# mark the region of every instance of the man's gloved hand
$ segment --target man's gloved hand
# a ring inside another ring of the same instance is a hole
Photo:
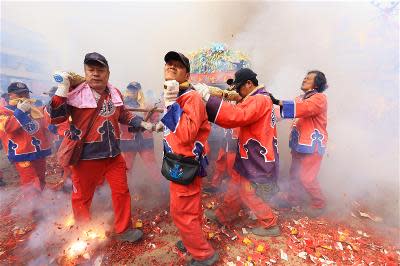
[[[155,125],[155,129],[154,127],[153,131],[158,132],[163,132],[164,126],[164,124],[160,121]]]
[[[140,126],[146,130],[152,131],[153,127],[153,124],[149,122],[142,121],[140,124]]]
[[[197,92],[201,95],[203,100],[206,102],[207,102],[210,97],[210,91],[209,87],[205,84],[201,83],[200,83],[193,85],[193,86]]]
[[[179,90],[179,83],[175,80],[167,80],[169,81],[165,81],[164,86],[165,86],[164,93],[164,101],[166,108],[174,103],[175,103],[178,96]]]
[[[31,104],[29,99],[25,100],[21,102],[18,102],[17,107],[19,109],[24,112],[25,112],[25,113],[30,111],[32,107],[32,104]]]
[[[54,80],[58,83],[58,87],[55,93],[55,95],[57,95],[61,97],[67,97],[67,95],[69,91],[70,85],[69,74],[65,72],[55,72],[53,75]]]
[[[274,105],[281,105],[281,101],[280,100],[275,98],[270,92],[269,95]]]

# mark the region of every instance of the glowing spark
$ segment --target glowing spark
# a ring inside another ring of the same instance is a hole
[[[75,242],[69,247],[68,252],[68,256],[71,257],[75,257],[84,254],[85,251],[87,247],[87,243],[84,241],[80,240]]]
[[[64,222],[65,227],[69,227],[75,224],[75,221],[72,215],[70,216],[66,219],[65,224]]]

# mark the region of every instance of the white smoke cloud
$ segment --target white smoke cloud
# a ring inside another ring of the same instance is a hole
[[[328,129],[329,135],[328,148],[319,177],[321,181],[323,189],[329,197],[331,205],[342,206],[344,201],[356,198],[381,207],[379,211],[394,223],[399,224],[399,32],[398,6],[394,11],[384,10],[368,2],[349,3],[341,2],[289,2],[279,3],[261,3],[258,12],[246,26],[243,32],[237,35],[233,42],[234,47],[250,53],[254,70],[259,74],[260,81],[264,82],[275,96],[284,99],[293,98],[302,93],[299,89],[302,79],[309,70],[318,69],[324,72],[328,80],[329,87],[326,93],[328,97]],[[281,181],[287,179],[290,160],[288,141],[290,122],[284,122],[279,125],[279,140],[281,155]]]
[[[207,2],[202,3],[174,2],[2,2],[1,18],[26,28],[43,37],[48,42],[48,54],[42,59],[49,69],[73,70],[82,73],[84,53],[97,51],[105,55],[109,62],[111,70],[111,82],[122,89],[132,80],[139,80],[145,89],[161,91],[163,56],[168,50],[192,51],[216,41],[222,41],[234,48],[250,55],[253,68],[259,75],[259,79],[279,98],[293,98],[300,93],[299,86],[307,70],[318,69],[325,73],[330,87],[327,91],[329,106],[328,120],[329,148],[324,159],[319,179],[332,204],[343,201],[343,195],[382,203],[384,215],[399,224],[399,68],[399,29],[398,10],[393,16],[368,2],[349,3],[345,2]],[[287,178],[290,159],[287,143],[290,123],[284,120],[279,126],[279,140],[281,156],[281,181]],[[135,178],[143,178],[139,173]]]

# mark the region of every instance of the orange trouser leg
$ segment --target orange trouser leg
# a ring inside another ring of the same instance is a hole
[[[315,208],[323,208],[325,205],[325,198],[322,192],[317,178],[322,160],[322,156],[317,153],[309,154],[303,154],[295,152],[292,152],[292,162],[290,174],[289,194],[288,196],[289,202],[298,202],[301,198],[301,191],[305,191],[310,196],[311,200],[311,206]]]
[[[218,219],[221,223],[228,223],[237,218],[239,212],[241,208],[241,201],[239,192],[240,188],[240,175],[236,174],[233,174],[230,179],[228,185],[227,190],[224,195],[223,202],[217,209],[216,212]],[[233,172],[236,173],[236,171]]]
[[[113,158],[109,158],[107,164],[104,175],[110,186],[111,191],[112,201],[114,212],[114,227],[116,233],[122,233],[127,229],[131,227],[131,199],[127,182],[126,165],[124,158],[120,155]]]
[[[270,206],[262,199],[256,195],[255,189],[250,181],[244,177],[240,175],[240,197],[243,203],[254,213],[258,220],[258,223],[263,227],[267,228],[276,225],[277,221],[277,216],[273,212]],[[235,174],[239,175],[235,170]]]
[[[73,191],[71,196],[72,206],[73,211],[75,220],[80,221],[88,221],[90,218],[90,208],[96,186],[99,184],[105,171],[105,164],[107,159],[101,159],[97,160],[81,160],[75,165],[70,168],[72,173],[71,177],[73,185]]]
[[[255,190],[252,185],[250,181],[249,181],[234,170],[232,172],[232,177],[228,186],[228,190],[224,196],[224,201],[222,205],[217,209],[216,214],[220,222],[223,223],[229,222],[233,220],[238,217],[238,213],[241,207],[241,203],[245,204],[256,216],[260,225],[266,228],[276,225],[277,219],[276,215],[272,211],[269,205],[256,195]]]
[[[301,157],[297,156],[292,151],[292,160],[289,172],[289,181],[288,192],[286,192],[282,193],[283,198],[287,200],[291,205],[296,206],[300,205],[302,201],[304,192],[304,189],[300,181],[299,176],[300,171],[301,167]]]
[[[172,219],[179,231],[180,236],[186,248],[194,259],[201,260],[207,259],[213,255],[215,251],[205,238],[202,229],[202,219],[201,196],[201,178],[197,176],[192,183],[188,185],[182,185],[172,182],[170,185],[170,210]]]
[[[221,148],[219,151],[219,153],[216,161],[215,162],[215,168],[214,173],[211,179],[211,186],[214,187],[219,187],[222,181],[223,174],[226,169],[227,165],[226,158],[227,157],[226,154],[225,150]]]
[[[19,173],[21,185],[25,194],[33,196],[44,189],[45,185],[45,180],[46,162],[45,158],[32,161],[16,162],[15,165],[17,172]]]
[[[317,153],[312,154],[305,154],[301,155],[302,159],[299,176],[300,181],[304,188],[311,198],[311,206],[314,208],[321,208],[325,207],[325,198],[321,190],[319,182],[317,178],[322,160],[322,156]]]
[[[75,219],[86,221],[90,219],[90,208],[94,192],[100,180],[101,180],[105,177],[109,183],[111,191],[114,211],[114,225],[116,233],[120,233],[127,229],[130,225],[131,210],[130,208],[131,200],[127,183],[126,168],[125,162],[122,156],[120,155],[112,158],[93,160],[80,160],[77,165],[72,167],[72,180],[73,184],[72,205]]]

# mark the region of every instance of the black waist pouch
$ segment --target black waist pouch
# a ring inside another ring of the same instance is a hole
[[[171,153],[164,152],[162,167],[161,172],[164,177],[168,180],[180,184],[187,185],[191,183],[197,175],[200,167],[200,162],[194,158],[186,157],[179,155]]]

